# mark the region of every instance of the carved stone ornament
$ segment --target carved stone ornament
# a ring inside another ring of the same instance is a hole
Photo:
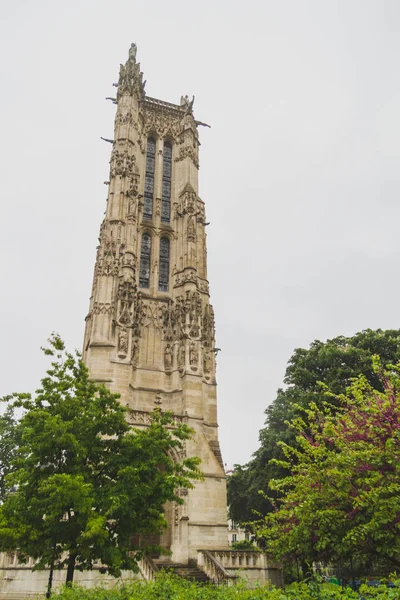
[[[117,85],[118,89],[117,96],[118,101],[123,95],[134,95],[140,99],[144,96],[144,90],[145,82],[143,82],[143,73],[140,72],[140,64],[136,62],[136,46],[133,44],[130,51],[128,60],[124,65],[120,65],[119,79]]]
[[[188,95],[184,95],[186,96],[181,96],[180,106],[184,109],[185,118],[186,116],[187,115],[193,115],[193,109],[194,101],[195,97],[193,96],[191,102],[189,99]]]
[[[123,126],[125,125],[132,126],[136,129],[138,129],[138,127],[131,110],[124,114],[121,110],[116,116],[115,121],[115,129],[119,126]]]
[[[197,285],[198,289],[202,292],[208,295],[209,295],[209,286],[208,281],[198,278]]]
[[[147,426],[151,424],[151,413],[146,411],[134,410],[130,410],[128,414],[128,423],[136,425],[143,425]],[[173,428],[179,426],[183,420],[182,416],[178,415],[173,415],[172,420],[172,425],[167,427]],[[182,451],[180,452],[176,450],[173,457],[174,460],[178,460],[180,456]],[[186,456],[186,450],[185,453]]]
[[[188,241],[195,242],[196,242],[197,237],[196,235],[196,231],[195,218],[193,214],[189,215],[188,214],[187,227],[187,237]]]
[[[143,301],[143,327],[153,327],[157,329],[162,329],[163,323],[164,304],[156,301]]]
[[[205,220],[205,214],[204,203],[198,198],[197,194],[190,184],[186,184],[179,197],[179,201],[174,203],[174,219],[183,218],[186,214],[191,221],[191,226],[187,226],[187,230],[191,228],[195,233],[195,222],[204,224]]]
[[[133,199],[137,198],[139,190],[139,175],[136,173],[132,173],[130,177],[129,187],[128,188],[126,192],[126,194],[129,198]],[[128,212],[131,212],[130,208]]]
[[[187,290],[184,295],[177,296],[175,302],[170,301],[168,305],[164,304],[161,313],[163,321],[163,336],[166,341],[171,341],[189,338],[195,340],[206,338],[208,341],[213,334],[213,314],[212,309],[208,304],[205,310],[205,329],[203,321],[202,296],[198,291],[191,290]]]
[[[139,341],[138,337],[136,337],[132,336],[131,355],[131,362],[133,369],[137,368],[139,356]]]
[[[179,162],[187,158],[189,158],[193,163],[198,170],[199,168],[198,149],[195,147],[187,145],[179,146],[178,152],[178,156],[175,158],[175,162]]]
[[[167,372],[172,370],[173,364],[173,349],[172,349],[170,344],[168,343],[165,348],[164,353],[164,363],[165,369]]]
[[[119,266],[120,262],[115,253],[110,251],[106,252],[102,256],[102,249],[100,249],[96,263],[96,276],[118,276],[119,270]]]
[[[119,282],[117,296],[118,304],[117,323],[122,325],[129,326],[132,324],[133,312],[133,306],[135,298],[136,288],[136,284],[134,278],[133,273],[128,271],[124,275]]]
[[[118,354],[121,356],[126,356],[128,352],[128,344],[129,340],[128,335],[126,328],[122,328],[119,332],[118,337]]]
[[[197,130],[193,118],[189,116],[184,119],[181,124],[181,133],[179,137],[179,143],[177,148],[178,152],[177,156],[175,158],[175,162],[178,162],[188,158],[193,162],[197,169],[199,168],[198,147],[199,146]]]
[[[177,273],[175,275],[174,287],[178,287],[184,284],[185,283],[193,283],[197,284],[198,278],[196,272],[196,270],[191,268],[186,268],[183,272]],[[198,286],[200,290],[200,286],[198,285]]]
[[[154,133],[161,138],[168,136],[175,141],[180,131],[180,121],[179,116],[165,112],[159,109],[156,111],[149,109],[143,111],[144,121],[144,127],[143,131],[146,136],[150,133]]]
[[[136,295],[134,310],[132,321],[132,327],[131,356],[131,362],[133,369],[137,368],[139,360],[139,339],[141,335],[141,328],[142,330],[144,316],[143,311],[143,301],[141,297],[141,293],[139,291]]]
[[[103,315],[112,313],[113,307],[111,303],[103,303],[95,302],[94,305],[93,309],[93,313],[96,315],[102,314]]]
[[[211,305],[207,304],[204,310],[202,326],[202,339],[204,346],[210,349],[214,348],[215,344],[215,324],[214,311]]]
[[[186,351],[185,340],[181,340],[179,344],[178,351],[178,367],[181,372],[185,367],[186,365]]]
[[[203,372],[207,380],[208,379],[209,379],[212,367],[212,362],[211,353],[209,349],[204,347],[203,352]]]
[[[196,344],[193,341],[190,345],[189,354],[189,361],[192,369],[195,368],[197,369],[199,356],[198,351]]]
[[[128,149],[121,151],[115,148],[112,153],[110,164],[110,178],[118,176],[124,177],[133,175],[136,159],[134,155],[129,153]]]

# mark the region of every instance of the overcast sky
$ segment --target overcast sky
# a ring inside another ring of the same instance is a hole
[[[264,408],[274,399],[293,349],[342,334],[349,335],[366,328],[398,328],[400,324],[399,232],[400,152],[400,4],[398,0],[202,0],[197,2],[149,0],[1,0],[1,88],[0,106],[2,186],[0,353],[0,394],[34,390],[47,364],[39,349],[53,330],[59,331],[71,348],[81,348],[91,286],[98,232],[106,201],[110,146],[99,139],[112,137],[115,106],[103,99],[114,94],[120,62],[125,62],[131,42],[136,42],[148,95],[179,104],[181,94],[195,95],[195,117],[210,124],[212,129],[200,128],[200,196],[206,202],[210,289],[216,314],[218,362],[220,440],[225,463],[246,463],[258,445],[258,432],[264,421]]]

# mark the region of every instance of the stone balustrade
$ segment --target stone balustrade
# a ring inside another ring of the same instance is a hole
[[[141,560],[138,563],[139,568],[142,576],[144,580],[149,581],[154,580],[157,572],[159,571],[158,567],[151,558],[147,556],[143,556]]]
[[[260,584],[270,583],[278,587],[283,587],[283,579],[282,568],[280,564],[272,560],[270,556],[263,552],[255,550],[236,550],[218,549],[216,550],[198,550],[198,566],[216,583],[227,583],[228,585],[234,583],[236,579],[240,577],[246,580],[250,587]]]
[[[210,579],[213,583],[218,584],[225,583],[229,585],[235,582],[237,576],[230,574],[214,556],[214,553],[207,550],[198,550],[198,567],[205,572]]]
[[[258,551],[246,550],[212,550],[212,555],[226,568],[261,568],[266,568],[269,566],[267,556],[266,554]]]
[[[26,562],[21,562],[18,560],[18,556],[16,552],[5,552],[0,554],[0,569],[23,569],[32,570],[35,565],[37,561],[31,557],[27,557]]]

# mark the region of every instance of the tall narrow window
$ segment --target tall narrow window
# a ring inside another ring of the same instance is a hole
[[[140,263],[139,282],[139,286],[143,288],[149,288],[150,280],[150,272],[151,250],[151,236],[147,233],[142,234],[141,250]]]
[[[160,250],[159,273],[159,291],[168,292],[169,276],[170,249],[170,242],[168,238],[162,237],[160,240]]]
[[[172,145],[167,141],[164,145],[163,167],[162,190],[161,221],[166,222],[170,222],[170,211],[171,189],[172,160]]]
[[[154,183],[155,164],[156,142],[154,138],[148,138],[147,143],[146,166],[144,190],[144,219],[151,220],[153,211]]]

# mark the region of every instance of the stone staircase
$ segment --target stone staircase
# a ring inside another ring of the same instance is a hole
[[[174,573],[178,576],[184,579],[191,580],[201,583],[209,583],[211,580],[204,571],[199,568],[194,564],[185,564],[175,563],[171,561],[165,560],[154,560],[154,561],[160,571],[163,569],[170,572]]]

